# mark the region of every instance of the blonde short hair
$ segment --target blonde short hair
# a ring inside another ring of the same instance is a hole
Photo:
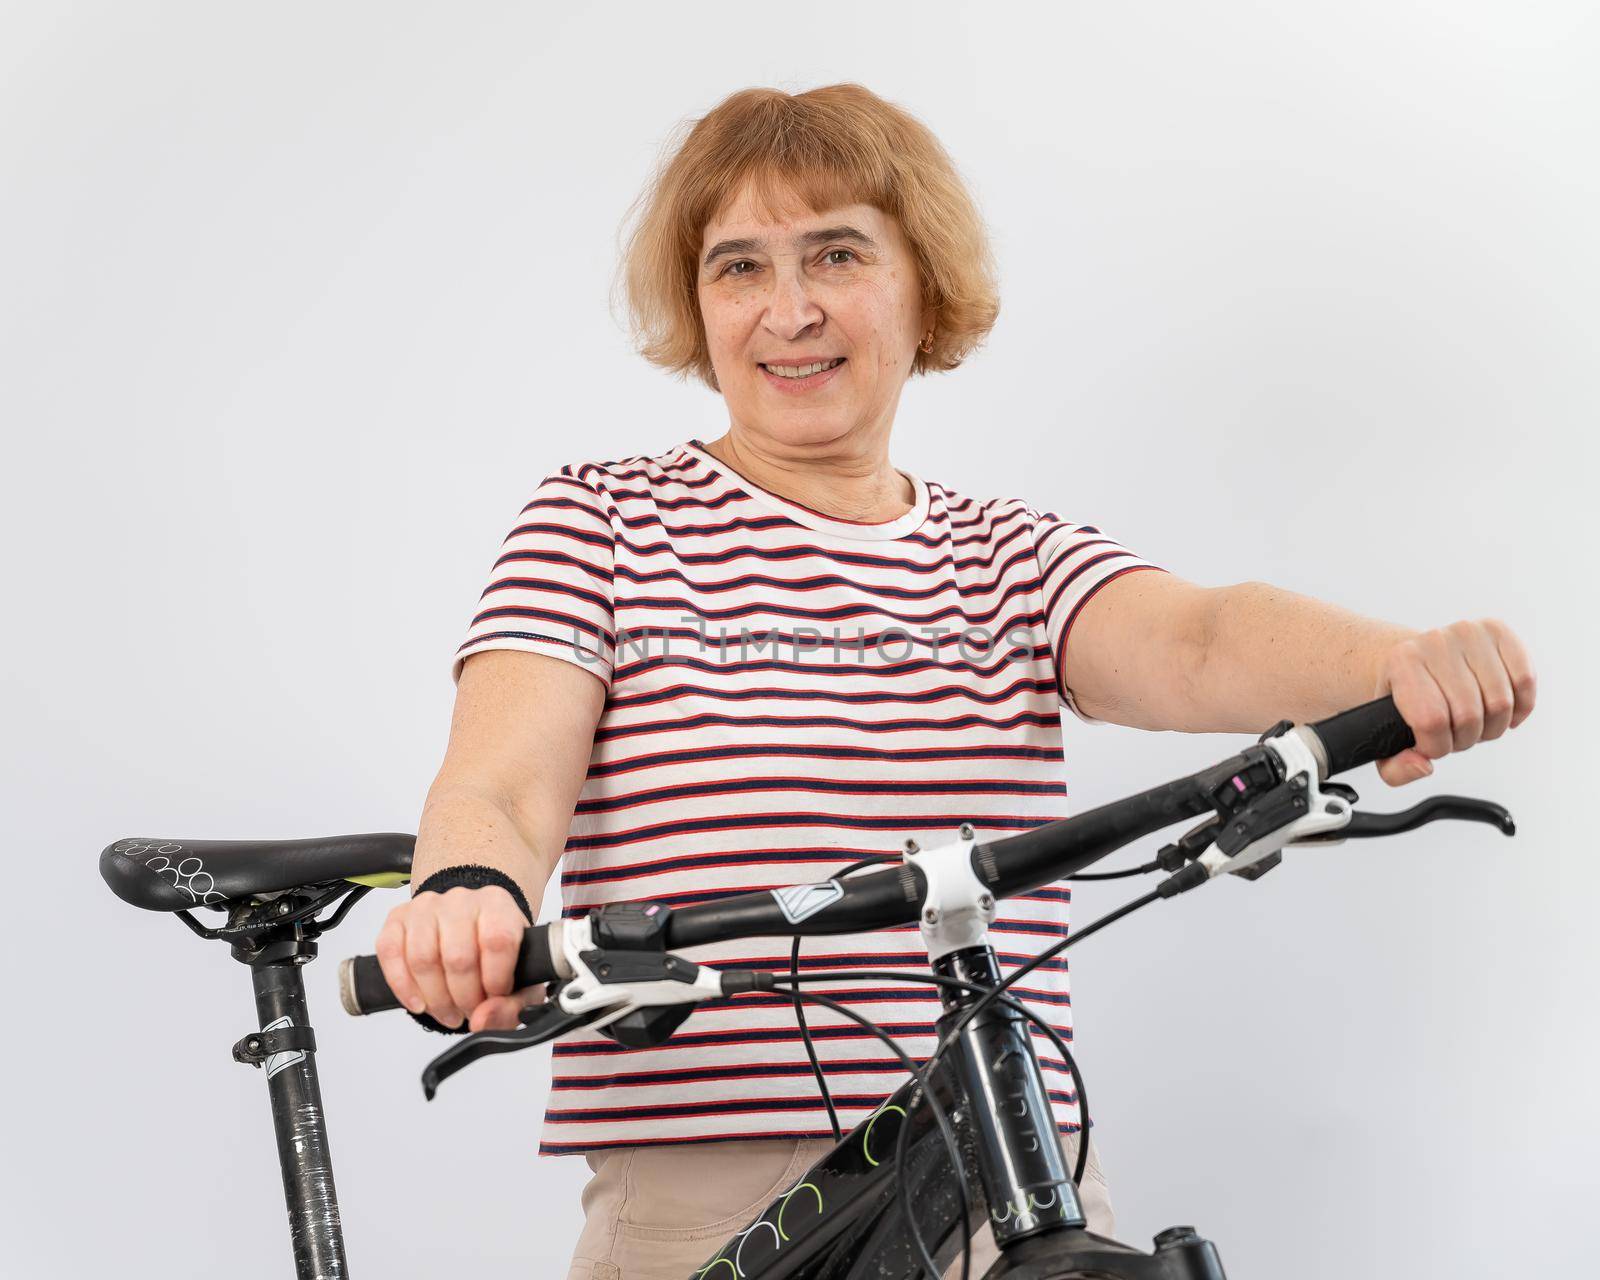
[[[932,351],[916,351],[913,374],[953,369],[981,343],[995,324],[999,303],[992,252],[976,204],[941,144],[921,121],[858,84],[841,83],[794,94],[771,88],[749,88],[730,95],[700,119],[685,122],[688,134],[669,146],[654,176],[632,205],[620,273],[635,344],[646,360],[679,376],[693,375],[717,391],[698,301],[698,260],[705,226],[749,180],[757,205],[773,217],[786,191],[792,190],[814,214],[847,204],[869,204],[896,218],[916,256],[924,303],[936,309]]]

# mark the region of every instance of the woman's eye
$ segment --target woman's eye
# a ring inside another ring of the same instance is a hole
[[[840,248],[828,250],[825,256],[829,258],[836,254],[844,254],[853,260],[856,256],[853,250]],[[835,265],[843,265],[842,263]]]
[[[741,266],[748,266],[753,269],[755,264],[747,260],[736,260],[728,265],[723,274],[729,274],[737,276],[747,275],[750,272],[739,271],[735,269]]]

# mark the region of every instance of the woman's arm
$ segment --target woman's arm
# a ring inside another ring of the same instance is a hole
[[[535,909],[565,845],[574,806],[584,778],[605,693],[604,683],[580,666],[541,654],[493,649],[468,657],[462,669],[445,757],[424,805],[413,863],[413,883],[419,883],[441,867],[470,863],[492,866],[515,879]]]
[[[470,864],[500,871],[519,887],[534,913],[564,848],[575,803],[587,770],[595,729],[604,704],[605,685],[594,672],[558,658],[523,651],[491,650],[468,657],[461,672],[446,757],[426,799],[413,858],[412,881],[415,886],[442,868]],[[511,991],[515,958],[527,920],[506,888],[493,884],[420,893],[391,910],[374,946],[388,983],[407,1008],[452,1028],[469,1018],[472,1030],[515,1026],[517,1013],[531,994]]]
[[[1525,647],[1507,625],[1492,618],[1425,631],[1362,617],[1347,610],[1261,582],[1206,589],[1168,574],[1139,573],[1112,581],[1086,604],[1068,636],[1063,671],[1076,704],[1088,716],[1138,727],[1196,732],[1260,732],[1282,717],[1311,721],[1389,692],[1417,737],[1417,747],[1380,764],[1379,773],[1393,785],[1430,774],[1431,760],[1495,737],[1522,722],[1533,708],[1537,683]]]

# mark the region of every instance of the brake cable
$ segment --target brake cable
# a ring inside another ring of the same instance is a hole
[[[797,997],[794,1008],[798,1029],[828,1116],[831,1130],[836,1142],[842,1141],[843,1135],[835,1107],[803,1009],[803,1003]],[[892,853],[859,860],[833,876],[829,877],[830,881],[841,881],[855,872],[888,861],[897,861]],[[804,934],[795,933],[793,937],[790,960],[790,977],[795,983],[800,980],[799,966],[801,945]]]

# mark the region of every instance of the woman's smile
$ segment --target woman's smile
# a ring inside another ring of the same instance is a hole
[[[831,360],[817,360],[806,362],[795,362],[789,361],[758,364],[765,381],[781,393],[794,394],[803,394],[822,387],[832,380],[837,372],[846,362],[844,357],[836,357]]]

